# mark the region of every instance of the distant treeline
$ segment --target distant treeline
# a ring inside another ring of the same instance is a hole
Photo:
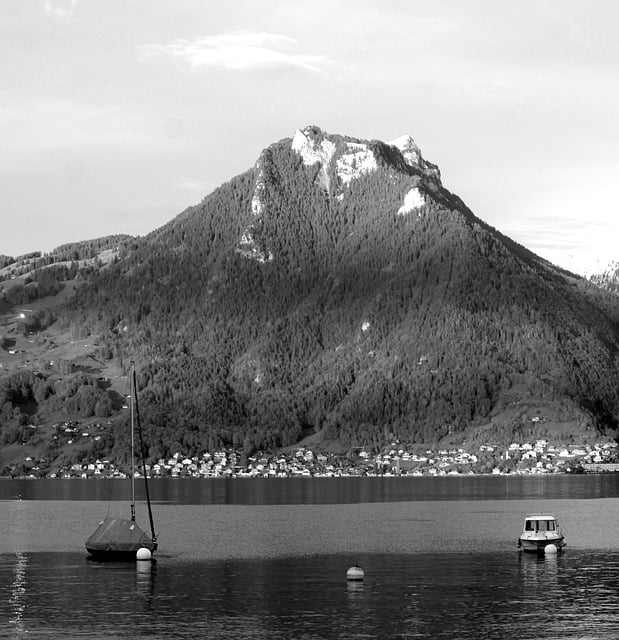
[[[35,270],[59,263],[95,259],[101,252],[111,249],[118,250],[127,243],[131,241],[133,237],[123,234],[119,234],[95,239],[61,245],[50,252],[43,254],[39,251],[22,255],[15,258],[8,256],[0,256],[0,268],[13,267],[0,280],[20,276]]]
[[[0,287],[0,299],[12,305],[25,305],[36,299],[58,294],[64,287],[66,282],[77,278],[82,279],[98,271],[102,265],[97,257],[102,251],[112,248],[117,252],[129,242],[130,236],[110,236],[105,238],[64,245],[43,256],[38,252],[22,257],[15,263],[15,267],[0,277],[0,281],[19,278],[16,282],[11,282],[9,286]],[[88,261],[85,265],[83,261]]]

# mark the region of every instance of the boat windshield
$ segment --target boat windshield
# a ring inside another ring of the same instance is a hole
[[[526,520],[525,525],[525,531],[556,531],[556,522],[553,520]]]

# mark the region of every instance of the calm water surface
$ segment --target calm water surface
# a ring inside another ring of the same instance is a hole
[[[326,499],[326,487],[294,484],[234,486],[235,505],[223,485],[206,489],[201,485],[158,486],[154,511],[160,542],[156,564],[97,563],[87,560],[83,543],[105,514],[128,516],[128,505],[110,489],[107,500],[100,495],[104,482],[77,483],[72,488],[79,496],[51,497],[49,484],[35,482],[28,485],[28,500],[0,499],[0,638],[140,638],[331,639],[339,638],[560,639],[619,639],[619,478],[614,475],[532,479],[515,487],[507,478],[488,478],[486,497],[480,480],[411,478],[407,489],[398,483],[332,484]],[[552,511],[559,515],[569,546],[559,557],[526,556],[517,551],[516,542],[525,512]],[[366,573],[363,583],[347,583],[346,570],[357,561]],[[23,486],[0,484],[0,490],[24,495]],[[144,508],[138,507],[138,522],[147,525]]]

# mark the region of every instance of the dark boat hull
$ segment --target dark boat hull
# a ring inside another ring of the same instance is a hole
[[[88,549],[87,547],[88,554],[89,554],[87,559],[102,562],[137,562],[137,550],[128,552],[124,551]]]
[[[561,552],[566,543],[565,543],[563,536],[558,537],[541,539],[533,538],[524,539],[523,537],[519,538],[518,545],[521,550],[525,552],[536,553],[544,553],[547,545],[552,544],[556,546],[558,552]]]
[[[136,560],[137,551],[142,548],[148,549],[151,553],[156,550],[157,545],[148,534],[143,531],[133,520],[106,517],[98,526],[94,533],[88,539],[85,545],[88,552],[92,557],[100,560],[104,559],[115,560]]]

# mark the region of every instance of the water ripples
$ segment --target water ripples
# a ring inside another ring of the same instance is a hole
[[[169,558],[154,565],[99,564],[87,561],[80,554],[4,554],[0,556],[0,616],[11,624],[0,632],[0,637],[13,639],[61,637],[101,639],[125,638],[209,638],[242,640],[412,638],[472,640],[539,639],[615,640],[619,635],[619,562],[611,552],[568,552],[558,557],[529,556],[515,551],[509,554],[370,554],[357,558],[367,574],[364,583],[347,583],[344,575],[354,558],[331,555],[259,560],[179,561]]]

